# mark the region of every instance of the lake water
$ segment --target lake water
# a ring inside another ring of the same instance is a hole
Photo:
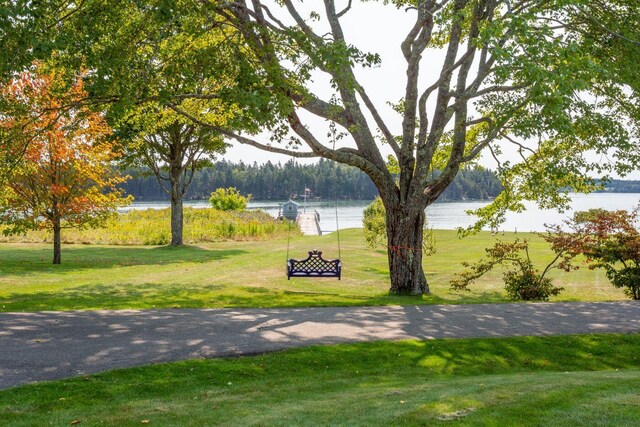
[[[507,231],[544,231],[544,223],[551,224],[556,224],[573,215],[573,212],[595,208],[602,208],[610,210],[631,210],[640,203],[640,193],[594,193],[589,195],[579,194],[572,194],[572,201],[571,210],[562,213],[552,210],[540,210],[532,203],[526,203],[527,211],[520,213],[509,213],[500,229]],[[306,205],[306,211],[316,210],[320,215],[320,224],[323,232],[336,231],[336,203],[337,205],[337,219],[339,229],[362,227],[363,209],[372,201],[308,201]],[[475,218],[465,212],[488,205],[489,201],[454,201],[452,202],[438,202],[429,206],[426,210],[429,226],[435,229],[453,229],[470,226],[475,222]],[[275,217],[278,213],[279,205],[284,202],[266,201],[253,201],[248,204],[248,209],[262,209]],[[123,210],[134,209],[160,209],[169,207],[169,203],[164,201],[155,202],[136,202]],[[209,206],[208,201],[185,201],[185,206],[199,207],[203,208]],[[305,205],[301,201],[301,210]]]

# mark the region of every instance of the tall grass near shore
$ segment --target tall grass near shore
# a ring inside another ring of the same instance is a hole
[[[184,232],[183,239],[186,244],[232,240],[242,241],[251,240],[263,240],[284,237],[290,233],[296,236],[301,235],[297,225],[277,220],[267,213],[258,210],[242,211],[223,211],[206,208],[184,208]],[[171,241],[170,220],[170,209],[133,210],[116,216],[109,220],[104,228],[80,230],[76,229],[64,229],[62,235],[62,243],[71,244],[143,245],[166,245]],[[0,236],[0,242],[20,242],[25,243],[52,242],[52,233],[48,231],[29,231],[26,235],[12,236]]]

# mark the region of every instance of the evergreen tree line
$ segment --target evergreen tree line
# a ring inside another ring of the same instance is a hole
[[[636,180],[612,180],[605,184],[605,188],[604,192],[623,193],[640,193],[640,181]]]
[[[321,158],[317,164],[299,164],[292,160],[283,164],[268,162],[261,164],[232,163],[227,161],[218,161],[213,166],[197,171],[187,192],[186,199],[195,200],[206,200],[215,189],[220,188],[234,187],[244,194],[251,194],[254,200],[285,200],[289,198],[301,198],[306,188],[310,198],[350,200],[370,200],[379,194],[373,183],[365,173],[356,168],[326,160]],[[479,168],[472,170],[462,170],[440,199],[445,200],[490,199],[498,195],[502,188],[494,172]],[[164,200],[169,198],[159,186],[154,175],[143,169],[130,169],[125,172],[132,177],[122,188],[137,200]]]

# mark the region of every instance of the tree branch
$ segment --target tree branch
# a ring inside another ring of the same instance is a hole
[[[336,14],[336,17],[339,18],[346,14],[351,8],[352,6],[352,0],[348,0],[348,5],[340,12]]]
[[[81,0],[77,6],[66,13],[60,17],[56,19],[54,23],[48,26],[47,29],[49,30],[53,28],[61,23],[65,21],[78,12],[83,9],[86,0]]]
[[[418,187],[425,187],[428,172],[442,134],[450,118],[450,113],[447,108],[448,102],[451,97],[450,88],[453,66],[460,61],[456,61],[459,45],[463,34],[462,19],[456,19],[452,24],[447,52],[445,58],[440,76],[438,80],[438,95],[435,109],[428,136],[425,136],[424,143],[418,146],[416,175],[422,177],[421,182],[414,184],[414,192],[423,191]],[[454,13],[461,11],[467,4],[467,0],[455,0]]]
[[[378,127],[384,135],[386,141],[390,145],[397,156],[401,156],[401,148],[397,143],[393,135],[384,121],[380,115],[377,109],[362,86],[358,84],[357,89],[358,93],[362,99],[370,113],[371,113]]]
[[[306,158],[317,157],[318,154],[311,152],[299,152],[271,146],[266,144],[260,143],[254,140],[237,134],[227,129],[225,129],[219,126],[212,125],[199,119],[193,115],[183,110],[174,104],[169,102],[167,106],[177,113],[182,115],[197,124],[205,128],[213,130],[229,138],[231,138],[243,144],[253,146],[262,150],[280,154],[284,154],[294,157]]]
[[[313,42],[319,45],[323,44],[323,39],[312,30],[303,19],[298,12],[296,8],[290,0],[284,0],[284,3],[289,13],[306,36],[310,38]]]
[[[319,117],[334,121],[347,129],[350,125],[344,108],[334,104],[329,103],[321,99],[310,93],[303,94],[305,95],[297,94],[289,94],[290,98],[302,108]]]
[[[296,113],[292,112],[289,116],[289,122],[294,132],[302,138],[317,155],[342,163],[357,167],[366,172],[377,185],[385,182],[391,177],[383,162],[381,167],[364,156],[358,151],[344,148],[333,150],[321,144],[305,126],[301,122]]]

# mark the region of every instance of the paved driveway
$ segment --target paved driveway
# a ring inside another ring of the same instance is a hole
[[[193,309],[0,313],[0,389],[36,381],[56,379],[104,371],[111,369],[194,358],[252,354],[314,344],[381,340],[548,335],[612,332],[640,333],[640,302],[616,302],[612,303],[559,303],[365,307],[278,309]]]

